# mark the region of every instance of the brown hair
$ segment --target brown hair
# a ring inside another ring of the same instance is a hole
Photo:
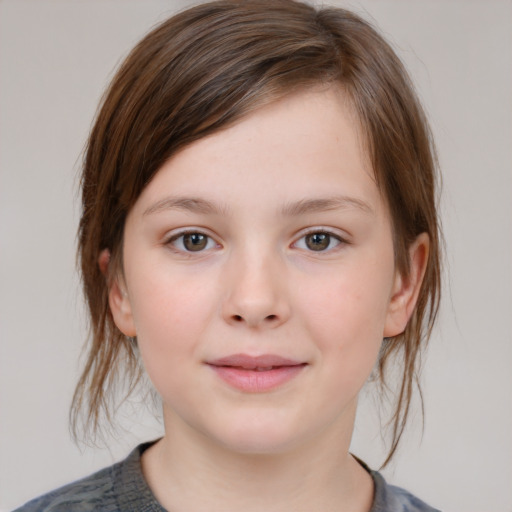
[[[84,289],[90,315],[91,337],[88,358],[73,399],[72,424],[75,434],[80,410],[85,412],[85,425],[97,432],[102,412],[109,420],[113,386],[119,381],[128,382],[129,392],[141,376],[135,343],[117,330],[109,309],[107,283],[98,266],[99,255],[104,248],[111,252],[109,275],[122,269],[122,242],[126,216],[142,191],[162,165],[180,149],[194,141],[228,126],[262,105],[298,90],[320,84],[339,84],[349,97],[357,112],[378,185],[389,206],[393,224],[396,267],[406,276],[409,269],[408,248],[420,233],[426,232],[430,239],[428,264],[416,307],[404,333],[383,342],[377,370],[384,389],[386,369],[391,356],[397,356],[402,375],[391,420],[392,442],[386,464],[395,452],[408,417],[420,354],[430,335],[438,309],[440,293],[440,235],[436,209],[436,162],[432,139],[426,119],[406,72],[396,54],[371,25],[349,11],[336,8],[317,8],[291,0],[224,1],[200,5],[179,13],[154,29],[134,48],[119,69],[105,95],[86,148],[81,185],[83,210],[79,228],[78,252]]]

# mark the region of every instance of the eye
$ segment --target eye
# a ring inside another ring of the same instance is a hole
[[[214,248],[217,244],[212,238],[205,234],[200,232],[188,232],[175,235],[168,242],[176,249],[185,252],[198,252]]]
[[[300,238],[294,245],[301,249],[318,252],[324,252],[333,249],[342,243],[343,241],[340,237],[328,232],[322,231],[315,231],[307,234]]]

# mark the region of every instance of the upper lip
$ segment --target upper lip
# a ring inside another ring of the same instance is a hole
[[[303,365],[306,363],[277,355],[269,354],[265,354],[256,356],[252,356],[245,354],[235,354],[210,361],[207,363],[214,366],[223,366],[236,367],[251,370],[251,369]]]

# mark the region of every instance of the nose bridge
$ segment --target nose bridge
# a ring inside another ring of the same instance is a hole
[[[289,315],[289,306],[286,294],[284,263],[276,248],[264,242],[257,244],[247,244],[243,247],[233,252],[228,265],[226,282],[228,286],[224,308],[224,315],[226,320],[231,323],[243,323],[251,327],[256,327],[265,325],[276,326],[285,321]]]

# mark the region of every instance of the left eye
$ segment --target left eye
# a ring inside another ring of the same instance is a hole
[[[309,233],[300,238],[295,244],[297,248],[318,252],[326,251],[334,248],[343,242],[340,238],[331,233],[320,231]]]
[[[209,236],[199,232],[190,232],[178,235],[170,239],[170,244],[180,251],[189,252],[198,252],[213,248],[216,246],[215,241]]]

